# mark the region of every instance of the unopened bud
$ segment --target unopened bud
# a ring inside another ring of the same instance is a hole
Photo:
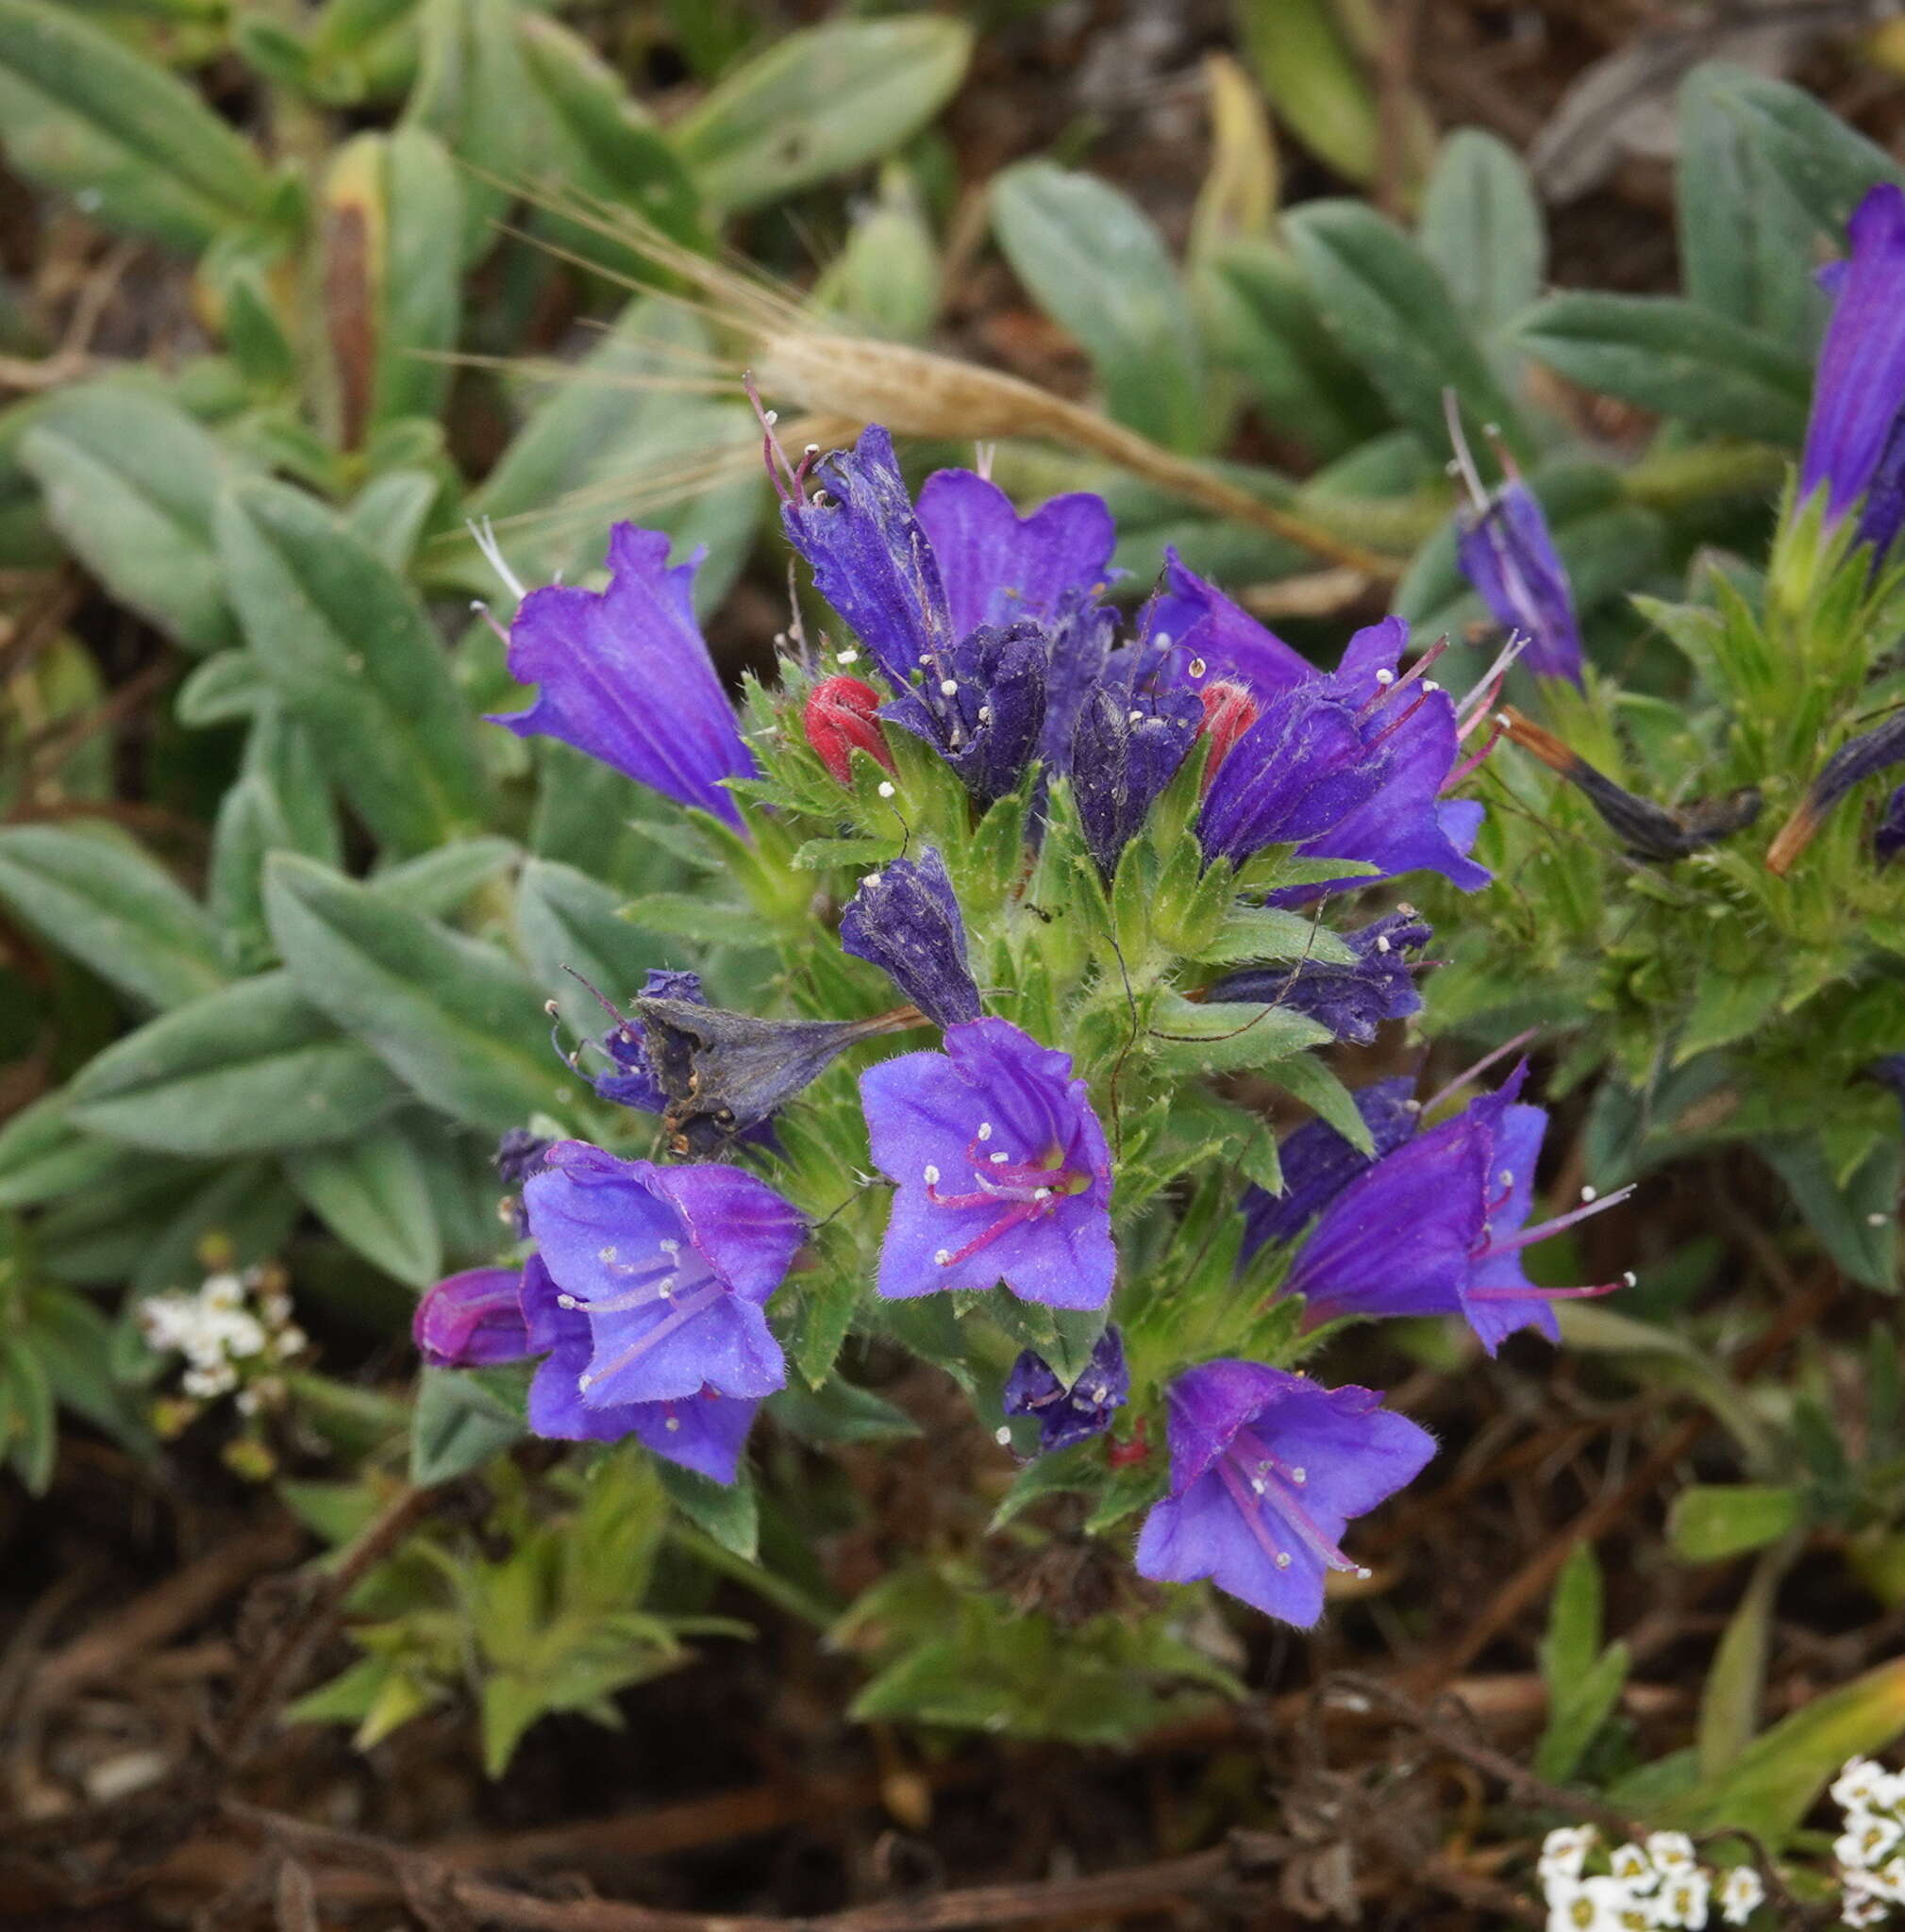
[[[851,783],[851,751],[857,748],[870,755],[889,773],[895,768],[877,717],[880,701],[877,692],[862,680],[839,675],[817,683],[808,697],[803,716],[807,740],[831,775],[843,787]]]
[[[1208,686],[1199,693],[1205,715],[1198,734],[1210,741],[1210,750],[1202,776],[1202,788],[1207,792],[1221,764],[1241,737],[1256,721],[1261,710],[1251,694],[1241,686],[1224,681]]]

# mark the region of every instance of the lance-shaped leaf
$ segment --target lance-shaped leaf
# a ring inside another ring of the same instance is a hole
[[[371,1047],[425,1102],[460,1120],[500,1132],[560,1100],[561,1078],[548,1041],[541,994],[514,962],[493,949],[435,924],[371,889],[307,860],[279,853],[267,865],[266,908],[274,937],[295,982],[334,1022]]]
[[[19,461],[42,487],[48,517],[66,542],[115,596],[191,650],[211,650],[237,641],[238,629],[223,590],[211,526],[217,498],[237,467],[207,429],[166,397],[121,381],[97,381],[53,395],[36,408],[19,443]]]
[[[717,209],[737,210],[773,201],[880,158],[903,143],[927,123],[959,86],[971,55],[972,32],[963,23],[945,17],[914,16],[907,18],[841,21],[793,32],[725,79],[670,134],[705,196]]]
[[[219,1158],[330,1141],[360,1133],[401,1103],[403,1087],[376,1055],[344,1035],[299,991],[290,974],[280,970],[235,984],[166,1014],[104,1050],[88,1064],[70,1088],[70,1117],[75,1126],[125,1143],[165,1153]]]
[[[292,1187],[334,1234],[383,1271],[421,1291],[441,1274],[443,1242],[423,1165],[401,1124],[388,1123],[368,1133],[330,1145],[299,1150],[287,1155],[283,1168]]]
[[[71,192],[109,223],[188,252],[202,248],[232,224],[263,220],[270,212],[274,185],[258,154],[203,102],[196,91],[65,7],[43,0],[0,0],[0,143],[20,174]]]
[[[484,804],[473,726],[443,652],[420,608],[396,575],[309,496],[276,482],[253,481],[237,486],[221,501],[217,517],[218,542],[245,634],[283,702],[308,729],[330,778],[384,842],[407,850],[422,849],[479,823]]]
[[[1444,142],[1425,193],[1419,236],[1421,249],[1439,269],[1465,320],[1484,342],[1538,295],[1546,267],[1546,241],[1540,206],[1525,163],[1508,144],[1482,129],[1462,127]]]
[[[406,416],[436,416],[452,374],[443,353],[454,348],[460,310],[458,259],[443,240],[461,227],[463,193],[460,178],[441,142],[425,130],[409,127],[392,135],[361,134],[338,151],[325,185],[321,211],[325,257],[325,322],[330,343],[341,441],[346,449],[359,449],[374,430]]]
[[[221,987],[226,976],[217,930],[204,912],[155,861],[118,837],[46,825],[0,827],[0,901],[44,938],[142,1006],[161,1009],[176,1006]]]

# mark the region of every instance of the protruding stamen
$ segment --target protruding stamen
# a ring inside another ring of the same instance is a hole
[[[521,602],[529,594],[504,558],[491,520],[485,516],[479,525],[473,521],[466,525],[474,541],[486,560],[508,590]]]

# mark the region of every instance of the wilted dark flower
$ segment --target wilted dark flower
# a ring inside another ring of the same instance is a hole
[[[1657,861],[1670,861],[1707,848],[1756,822],[1763,803],[1758,789],[1745,788],[1724,799],[1700,801],[1673,811],[1625,790],[1546,730],[1511,707],[1502,713],[1510,739],[1579,789],[1632,856]]]
[[[883,708],[881,715],[934,747],[981,804],[991,803],[1015,789],[1040,742],[1045,707],[1046,642],[1037,624],[1023,621],[1004,629],[983,625],[965,638],[913,687]]]
[[[1041,1044],[1003,1019],[983,1018],[947,1029],[944,1052],[920,1052],[881,1062],[861,1075],[861,1089],[874,1161],[897,1184],[877,1281],[881,1296],[903,1299],[949,1289],[986,1291],[1001,1280],[1023,1299],[1070,1308],[1100,1308],[1111,1292],[1116,1258],[1110,1227],[1111,1156],[1084,1081],[1072,1076],[1071,1056]]]
[[[784,1277],[806,1231],[799,1213],[766,1183],[739,1169],[716,1164],[666,1168],[643,1160],[624,1160],[581,1141],[562,1141],[550,1150],[547,1167],[525,1188],[530,1227],[562,1308],[577,1307],[589,1323],[591,1354],[577,1386],[584,1408],[688,1398],[709,1387],[721,1395],[759,1399],[784,1385],[784,1361],[760,1310]]]
[[[1187,1583],[1206,1578],[1268,1615],[1305,1628],[1321,1619],[1327,1572],[1368,1574],[1338,1547],[1348,1523],[1408,1485],[1431,1457],[1436,1444],[1420,1426],[1383,1408],[1379,1392],[1350,1386],[1328,1391],[1301,1374],[1244,1361],[1220,1359],[1185,1372],[1169,1390],[1170,1492],[1151,1509],[1139,1538],[1135,1567],[1145,1577]]]
[[[1115,668],[1099,679],[1084,696],[1068,753],[1069,774],[1080,827],[1101,874],[1109,881],[1126,846],[1144,824],[1153,804],[1171,782],[1196,736],[1203,713],[1195,694],[1187,690],[1137,683]]]
[[[1211,1001],[1272,1003],[1318,1020],[1339,1041],[1371,1044],[1382,1021],[1406,1017],[1420,1010],[1422,1003],[1414,984],[1410,955],[1420,951],[1433,935],[1431,927],[1411,910],[1397,910],[1341,938],[1358,957],[1352,965],[1311,959],[1254,966],[1225,976],[1210,988],[1206,996]]]
[[[1823,341],[1799,475],[1798,498],[1804,503],[1824,484],[1828,520],[1835,523],[1863,496],[1866,501],[1857,536],[1882,553],[1896,538],[1905,515],[1905,444],[1900,438],[1900,417],[1905,408],[1905,192],[1888,182],[1868,191],[1848,224],[1849,258],[1820,277],[1835,303]]]
[[[413,1315],[413,1340],[425,1362],[431,1367],[460,1368],[494,1365],[522,1359],[533,1352],[518,1301],[519,1270],[512,1268],[477,1268],[459,1273],[437,1282],[422,1298]]]
[[[617,1015],[617,1023],[597,1043],[615,1068],[614,1072],[593,1076],[591,1082],[598,1095],[616,1104],[656,1114],[664,1113],[669,1101],[651,1066],[644,1029],[638,1018]],[[652,968],[645,976],[643,996],[706,1005],[698,973]]]
[[[926,847],[917,861],[900,858],[865,876],[842,916],[840,933],[843,949],[881,968],[911,1003],[942,1028],[980,1017],[979,996],[968,964],[964,923],[942,858],[935,848]]]
[[[891,773],[895,766],[878,722],[879,695],[861,680],[843,675],[824,679],[810,691],[803,712],[807,740],[835,781],[844,786],[852,783],[851,753],[855,748],[866,753]]]
[[[499,1141],[492,1160],[500,1177],[508,1184],[519,1185],[540,1168],[544,1154],[552,1142],[549,1138],[537,1136],[530,1129],[518,1127],[505,1131]]]
[[[1777,836],[1767,854],[1766,863],[1773,873],[1783,874],[1811,841],[1833,808],[1855,785],[1905,759],[1905,708],[1900,708],[1880,724],[1852,738],[1831,755],[1813,780],[1800,805]]]
[[[493,719],[521,736],[544,735],[560,740],[672,799],[714,814],[738,829],[742,814],[723,780],[755,775],[756,763],[745,746],[693,611],[691,585],[702,553],[681,565],[668,568],[669,536],[623,523],[613,526],[609,551],[610,585],[602,593],[560,585],[536,590],[524,598],[510,631],[509,662],[512,677],[540,687],[537,701],[526,711]]]
[[[1905,849],[1905,785],[1900,785],[1891,795],[1881,811],[1874,832],[1874,846],[1879,861],[1885,865]]]
[[[1284,1191],[1275,1196],[1255,1185],[1246,1190],[1241,1205],[1246,1223],[1243,1257],[1246,1258],[1267,1241],[1293,1241],[1348,1183],[1416,1132],[1421,1108],[1412,1097],[1414,1077],[1404,1075],[1357,1088],[1351,1097],[1371,1136],[1374,1153],[1365,1157],[1326,1121],[1318,1117],[1295,1130],[1278,1147]]]
[[[1040,1451],[1049,1454],[1109,1430],[1115,1411],[1128,1400],[1129,1377],[1120,1331],[1109,1325],[1098,1338],[1087,1365],[1068,1389],[1044,1358],[1028,1349],[1019,1356],[1004,1388],[1003,1409],[1008,1415],[1031,1414],[1040,1420]]]
[[[1502,625],[1529,640],[1520,660],[1538,675],[1582,683],[1582,646],[1570,584],[1537,497],[1518,476],[1512,476],[1493,493],[1482,496],[1475,512],[1462,519],[1458,555],[1461,569]]]
[[[632,1001],[648,1071],[663,1096],[662,1117],[678,1151],[703,1156],[768,1121],[780,1107],[823,1073],[844,1051],[863,1040],[920,1024],[920,1015],[910,1008],[867,1019],[843,1022],[772,1020],[689,1002],[643,994]]]

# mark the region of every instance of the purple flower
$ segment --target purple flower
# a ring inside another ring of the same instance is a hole
[[[1414,1077],[1404,1075],[1361,1087],[1351,1095],[1358,1111],[1370,1131],[1375,1153],[1365,1157],[1321,1117],[1308,1122],[1287,1137],[1278,1150],[1284,1188],[1275,1196],[1252,1185],[1241,1202],[1246,1224],[1243,1257],[1246,1259],[1266,1241],[1292,1241],[1350,1182],[1416,1133],[1421,1108],[1413,1098]]]
[[[1564,678],[1579,686],[1582,681],[1582,645],[1570,584],[1537,497],[1518,476],[1512,476],[1462,521],[1458,553],[1460,567],[1502,626],[1529,640],[1520,660],[1539,676]]]
[[[583,1383],[595,1347],[590,1316],[558,1287],[539,1256],[532,1256],[522,1274],[521,1302],[533,1351],[543,1357],[529,1388],[528,1419],[533,1433],[551,1440],[614,1441],[633,1435],[657,1455],[727,1485],[734,1482],[743,1447],[760,1403],[758,1398],[723,1395],[705,1385],[695,1394],[646,1402],[590,1403]]]
[[[560,740],[678,803],[706,810],[739,829],[742,814],[723,780],[754,775],[757,766],[743,740],[692,608],[691,587],[702,552],[674,569],[667,566],[669,537],[622,523],[611,531],[608,559],[611,581],[603,592],[554,585],[532,591],[523,600],[510,632],[509,665],[513,678],[541,687],[536,702],[526,711],[493,719],[521,736],[544,735]]]
[[[1521,1251],[1626,1198],[1626,1189],[1529,1229],[1536,1164],[1547,1120],[1545,1109],[1517,1102],[1527,1069],[1524,1061],[1497,1091],[1477,1097],[1462,1113],[1405,1141],[1353,1179],[1324,1208],[1285,1280],[1285,1292],[1304,1295],[1312,1320],[1461,1313],[1493,1356],[1507,1336],[1526,1326],[1560,1340],[1553,1301],[1610,1293],[1621,1281],[1582,1288],[1543,1288],[1529,1282],[1520,1266]]]
[[[1489,882],[1489,873],[1464,857],[1479,808],[1439,806],[1438,796],[1455,766],[1459,741],[1454,704],[1447,693],[1414,672],[1397,675],[1408,627],[1393,617],[1354,635],[1338,672],[1292,688],[1271,702],[1225,759],[1206,796],[1196,833],[1207,856],[1241,862],[1268,845],[1290,844],[1304,858],[1344,858],[1372,864],[1383,877],[1429,869],[1470,891]],[[1328,886],[1302,887],[1289,898],[1313,897]]]
[[[1101,874],[1109,883],[1126,846],[1142,828],[1154,803],[1171,782],[1196,737],[1205,714],[1196,694],[1188,689],[1136,682],[1124,666],[1108,672],[1084,696],[1068,751],[1069,774],[1080,827]]]
[[[461,1368],[488,1366],[520,1360],[533,1352],[518,1301],[519,1270],[512,1268],[478,1268],[459,1273],[437,1282],[422,1298],[413,1315],[413,1341],[425,1362],[434,1368]]]
[[[1170,647],[1185,679],[1198,686],[1208,677],[1242,684],[1262,701],[1275,698],[1314,680],[1321,675],[1314,665],[1217,590],[1184,565],[1175,548],[1166,548],[1165,586],[1150,608],[1146,637],[1154,646]]]
[[[638,1017],[617,1015],[617,1024],[596,1042],[616,1071],[593,1076],[591,1083],[597,1094],[612,1103],[659,1115],[666,1109],[669,1099],[652,1070],[645,1030]],[[645,976],[643,996],[706,1006],[699,974],[690,971],[650,969]]]
[[[881,708],[881,716],[932,745],[981,804],[991,803],[1014,790],[1039,745],[1045,714],[1046,641],[1039,625],[1027,620],[1004,629],[984,625],[967,636],[913,687]]]
[[[1873,837],[1875,852],[1880,864],[1887,864],[1905,848],[1905,784],[1894,791],[1880,813]]]
[[[1381,1407],[1379,1392],[1352,1386],[1328,1391],[1302,1375],[1244,1361],[1219,1360],[1187,1371],[1168,1388],[1171,1488],[1144,1523],[1135,1566],[1147,1578],[1183,1582],[1208,1579],[1264,1613],[1303,1628],[1316,1624],[1322,1614],[1326,1574],[1332,1570],[1368,1575],[1338,1547],[1347,1524],[1412,1481],[1435,1452],[1433,1439],[1416,1424]]]
[[[589,1357],[576,1385],[585,1408],[685,1399],[710,1388],[718,1395],[757,1399],[784,1386],[784,1359],[760,1310],[782,1280],[806,1231],[797,1211],[761,1180],[722,1164],[672,1168],[616,1158],[585,1142],[561,1141],[549,1150],[547,1166],[524,1190],[529,1225],[562,1307],[574,1304],[589,1324]]]
[[[1881,184],[1867,192],[1848,223],[1850,257],[1821,278],[1836,299],[1823,341],[1799,475],[1798,496],[1803,504],[1824,484],[1828,522],[1837,522],[1861,496],[1868,499],[1858,535],[1882,551],[1897,534],[1905,502],[1901,500],[1899,418],[1905,408],[1905,195],[1897,185]]]
[[[1007,1415],[1032,1414],[1040,1420],[1040,1451],[1049,1454],[1109,1430],[1114,1412],[1128,1400],[1129,1377],[1120,1331],[1109,1325],[1096,1341],[1087,1365],[1069,1389],[1041,1356],[1028,1349],[1019,1356],[1004,1388],[1003,1409]]]
[[[1905,759],[1905,708],[1898,708],[1877,726],[1851,738],[1828,758],[1795,811],[1768,849],[1766,864],[1775,874],[1783,874],[1813,839],[1831,810],[1844,796],[1863,781]]]
[[[926,847],[917,861],[900,858],[865,876],[841,918],[840,933],[843,949],[881,968],[908,998],[942,1028],[980,1017],[978,992],[969,966],[963,920],[942,858],[935,848]]]
[[[1095,493],[1076,492],[1053,498],[1030,515],[1020,518],[1007,495],[988,479],[969,471],[948,470],[929,475],[919,496],[917,519],[929,540],[947,597],[954,633],[962,637],[982,625],[1006,626],[1024,617],[1050,625],[1083,597],[1097,595],[1111,581],[1116,529],[1108,505]]]
[[[1225,976],[1210,988],[1206,997],[1212,1001],[1275,1004],[1317,1019],[1338,1041],[1365,1045],[1372,1043],[1382,1021],[1407,1017],[1422,1009],[1409,955],[1419,951],[1433,937],[1429,924],[1404,908],[1341,936],[1357,957],[1354,964],[1337,964],[1312,959],[1250,967]]]
[[[948,1028],[943,1052],[921,1052],[879,1063],[861,1075],[861,1089],[875,1163],[897,1185],[877,1281],[881,1296],[905,1299],[944,1289],[986,1291],[1001,1280],[1023,1299],[1068,1308],[1100,1308],[1110,1297],[1116,1266],[1108,1208],[1111,1187],[1110,1152],[1082,1079],[1072,1079],[1070,1056],[1043,1046],[1005,1020],[982,1018]]]

